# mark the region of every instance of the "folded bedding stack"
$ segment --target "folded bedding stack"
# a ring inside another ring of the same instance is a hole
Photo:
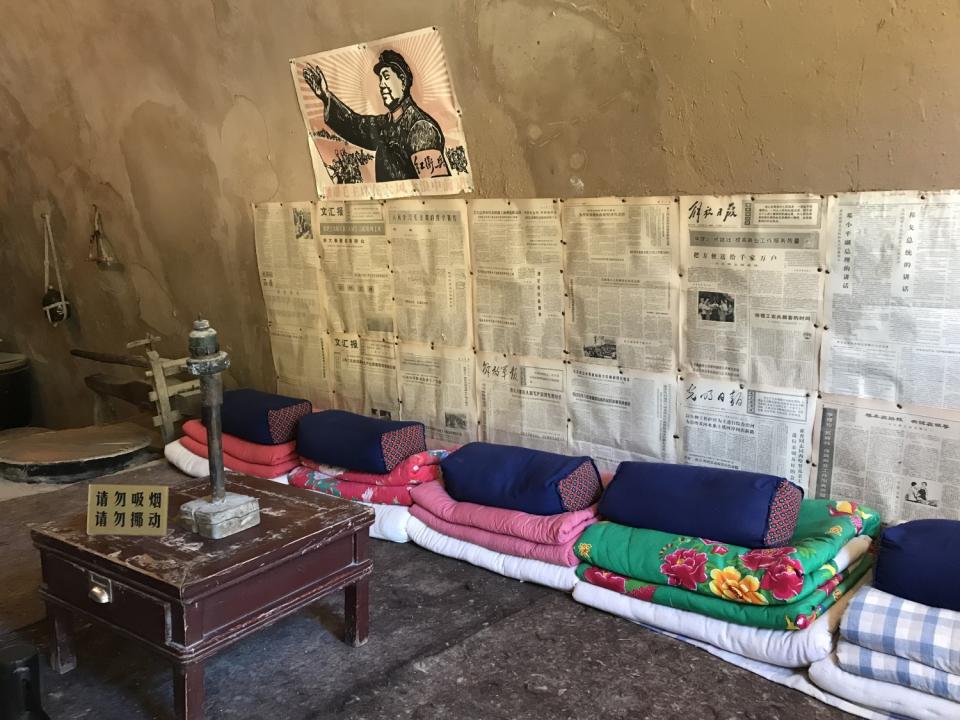
[[[427,451],[423,423],[380,420],[342,411],[322,411],[305,418],[299,424],[297,439],[300,467],[289,474],[290,485],[368,504],[374,508],[376,519],[370,531],[371,537],[399,542],[408,542],[407,529],[412,489],[426,483],[431,484],[440,478],[440,462],[446,451]]]
[[[505,576],[570,591],[577,582],[575,570],[578,560],[573,550],[575,542],[584,529],[596,521],[596,502],[601,490],[599,474],[591,458],[565,456],[517,447],[479,443],[471,443],[450,454],[441,464],[444,484],[421,485],[411,490],[413,502],[408,532],[414,542],[439,554],[463,560]]]
[[[851,601],[840,623],[840,637],[835,654],[812,665],[809,672],[811,681],[825,690],[869,709],[910,718],[960,718],[960,587],[957,582],[960,564],[949,552],[960,543],[960,522],[945,520],[919,520],[888,528],[880,539],[873,587],[864,587]]]
[[[802,667],[829,654],[841,612],[830,609],[861,581],[872,565],[867,551],[881,524],[877,512],[848,501],[804,500],[802,490],[781,477],[694,466],[623,462],[600,501],[599,512],[606,519],[586,529],[573,548],[582,562],[576,570],[582,582],[575,587],[574,599],[645,625],[779,667]]]
[[[221,411],[223,460],[225,468],[252,476],[285,482],[288,473],[300,464],[295,441],[297,426],[301,418],[309,414],[312,408],[310,401],[272,394],[250,389],[225,391]],[[184,436],[166,446],[165,455],[170,462],[184,472],[195,477],[202,477],[209,474],[206,428],[199,420],[190,420],[183,424]]]

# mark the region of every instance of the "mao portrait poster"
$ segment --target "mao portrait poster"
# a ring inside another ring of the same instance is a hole
[[[474,189],[460,113],[438,29],[427,28],[384,39],[297,58],[289,62],[308,137],[319,197],[334,200],[382,199],[423,195],[447,195]]]

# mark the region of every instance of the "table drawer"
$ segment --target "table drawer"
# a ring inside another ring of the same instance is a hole
[[[42,552],[43,581],[47,592],[67,605],[85,612],[150,642],[162,644],[170,639],[170,610],[169,603],[134,589],[114,579],[103,576],[96,571],[70,562],[54,554]]]

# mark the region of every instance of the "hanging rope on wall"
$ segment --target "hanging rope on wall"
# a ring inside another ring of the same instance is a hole
[[[51,228],[49,214],[43,213],[41,217],[43,222],[44,240],[44,283],[45,293],[42,299],[42,308],[48,321],[54,326],[70,317],[70,304],[63,295],[63,285],[59,262]],[[50,283],[50,270],[51,256],[56,277],[57,285],[56,290]]]

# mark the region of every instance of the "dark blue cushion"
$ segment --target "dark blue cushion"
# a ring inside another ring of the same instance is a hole
[[[311,412],[312,406],[309,400],[295,398],[249,389],[239,389],[224,392],[221,414],[223,432],[257,444],[276,445],[291,441],[295,438],[297,424],[301,418]]]
[[[935,519],[911,521],[887,528],[881,535],[875,566],[874,586],[884,592],[928,606],[956,611],[960,611],[960,558],[956,553],[960,543],[960,521]]]
[[[802,489],[783,478],[757,473],[687,465],[634,462],[622,462],[598,505],[600,514],[617,523],[637,528],[651,529],[681,535],[696,536],[750,548],[774,547],[785,544],[793,535],[803,495]]]
[[[300,421],[297,439],[297,448],[300,455],[316,462],[368,473],[385,474],[411,455],[427,450],[424,425],[420,422],[381,420],[344,411],[329,410],[312,414]]]
[[[447,492],[456,500],[540,515],[553,515],[568,511],[581,510],[595,503],[601,491],[599,472],[590,457],[574,457],[513,446],[475,442],[465,445],[442,460],[441,467]]]

